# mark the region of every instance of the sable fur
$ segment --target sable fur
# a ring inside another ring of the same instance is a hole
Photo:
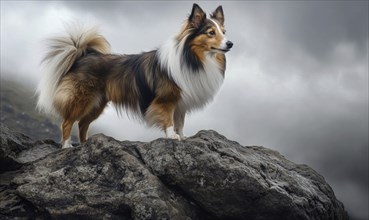
[[[225,68],[225,58],[224,53],[232,47],[224,36],[224,18],[221,6],[207,20],[206,15],[198,5],[194,4],[191,14],[178,35],[172,38],[159,49],[135,55],[120,55],[110,54],[109,42],[94,29],[87,30],[70,30],[68,37],[60,37],[50,40],[50,50],[44,60],[47,64],[49,71],[42,80],[38,88],[39,97],[38,104],[39,109],[49,113],[55,113],[63,119],[62,126],[62,140],[65,148],[69,146],[71,127],[78,120],[80,142],[86,141],[89,124],[97,118],[102,113],[108,102],[112,102],[118,110],[127,109],[147,122],[147,124],[157,126],[166,131],[168,137],[177,139],[184,138],[183,127],[186,112],[202,107],[213,98],[223,81]]]

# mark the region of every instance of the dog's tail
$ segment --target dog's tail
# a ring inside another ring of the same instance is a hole
[[[36,92],[38,96],[37,109],[42,112],[57,116],[53,103],[55,92],[59,83],[63,76],[67,74],[77,59],[85,55],[90,51],[98,52],[104,54],[110,53],[110,46],[106,39],[101,35],[99,33],[96,27],[91,28],[86,30],[82,28],[72,27],[67,30],[68,35],[59,37],[52,38],[48,40],[49,50],[42,61],[45,65],[45,73],[41,79]]]

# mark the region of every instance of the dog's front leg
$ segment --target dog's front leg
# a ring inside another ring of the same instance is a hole
[[[161,127],[164,131],[166,135],[166,138],[180,140],[180,135],[179,135],[175,132],[174,125],[174,115],[175,109],[177,102],[177,100],[171,101],[171,102],[166,99],[156,98],[151,104],[146,112],[145,116],[146,122],[150,125],[155,125]]]
[[[174,129],[176,133],[177,134],[179,135],[181,140],[183,140],[187,138],[184,134],[183,130],[185,117],[185,111],[181,109],[177,106],[174,113]]]

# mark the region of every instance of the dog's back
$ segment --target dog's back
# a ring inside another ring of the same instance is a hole
[[[62,137],[63,147],[69,147],[71,129],[74,123],[78,120],[80,142],[86,141],[89,124],[100,115],[109,101],[113,103],[118,111],[127,109],[133,111],[133,115],[140,117],[149,125],[154,125],[164,130],[167,138],[184,139],[183,129],[186,112],[201,108],[211,101],[223,82],[226,62],[225,55],[232,47],[233,43],[227,40],[225,36],[223,11],[221,5],[207,18],[205,13],[198,5],[194,3],[191,14],[178,35],[172,38],[159,49],[134,55],[120,55],[110,54],[110,45],[94,28],[88,30],[76,29],[68,32],[69,36],[50,39],[50,49],[44,60],[48,69],[38,88],[39,99],[38,108],[42,111],[60,116],[63,120],[62,125]]]

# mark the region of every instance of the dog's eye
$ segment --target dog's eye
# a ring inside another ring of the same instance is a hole
[[[223,33],[224,34],[227,32],[224,30]]]
[[[215,31],[211,31],[207,33],[210,35],[211,36],[215,36]]]

